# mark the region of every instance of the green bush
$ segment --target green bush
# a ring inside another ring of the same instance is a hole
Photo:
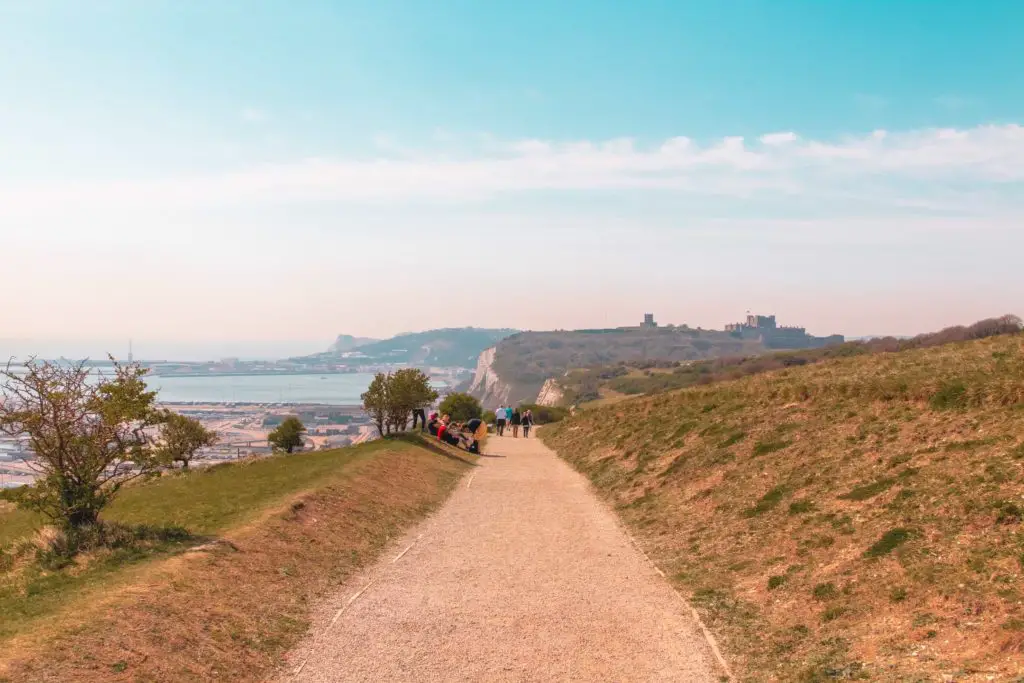
[[[944,382],[928,402],[933,410],[958,410],[966,408],[967,398],[967,387],[962,381],[958,381]]]
[[[483,410],[479,401],[474,397],[465,393],[451,393],[440,403],[439,412],[442,415],[449,415],[451,419],[457,422],[463,422],[475,418],[482,418]]]
[[[833,583],[829,582],[827,583],[822,583],[815,586],[812,592],[814,599],[821,601],[825,601],[833,599],[839,596],[839,591]]]
[[[543,406],[532,403],[524,403],[519,406],[520,411],[531,410],[534,418],[534,423],[538,425],[547,424],[558,422],[569,416],[569,410],[563,407],[549,406]]]
[[[774,575],[769,577],[767,584],[768,590],[774,590],[780,587],[786,583],[788,579],[788,575]]]

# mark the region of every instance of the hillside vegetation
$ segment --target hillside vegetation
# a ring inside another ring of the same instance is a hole
[[[572,370],[558,381],[566,405],[576,405],[623,395],[651,394],[698,385],[704,385],[780,369],[824,362],[831,359],[932,347],[959,341],[965,341],[1020,331],[1021,321],[1015,316],[1006,316],[982,320],[971,325],[949,327],[938,332],[922,334],[911,338],[882,337],[864,341],[856,341],[824,347],[770,353],[752,356],[729,356],[697,361],[677,361],[656,357]]]
[[[762,354],[766,349],[758,341],[741,339],[724,332],[692,329],[687,327],[646,329],[637,328],[519,333],[501,341],[497,347],[493,368],[502,381],[510,386],[508,402],[534,401],[546,379],[562,377],[569,369],[657,358],[666,361],[683,361],[725,356]]]
[[[642,546],[703,615],[743,680],[1019,680],[1024,672],[1024,336],[1017,334],[929,348],[849,357],[621,402],[583,412],[542,432],[545,440],[582,472],[615,505]]]
[[[0,681],[155,681],[264,680],[282,664],[282,656],[307,632],[312,604],[378,555],[387,542],[442,501],[472,461],[431,443],[415,440],[382,440],[347,449],[271,457],[164,475],[152,481],[127,487],[101,516],[109,533],[132,530],[126,537],[56,564],[47,549],[55,538],[52,530],[37,531],[42,520],[0,502]]]

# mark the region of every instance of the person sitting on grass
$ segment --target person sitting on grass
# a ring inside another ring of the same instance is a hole
[[[437,437],[440,425],[440,422],[438,418],[438,414],[435,412],[430,414],[430,418],[426,426],[428,431],[431,436]]]
[[[461,426],[460,441],[467,451],[474,454],[479,454],[480,442],[481,435],[486,432],[486,426],[480,418],[472,418]]]

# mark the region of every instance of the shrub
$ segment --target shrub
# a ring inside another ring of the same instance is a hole
[[[768,590],[774,590],[780,587],[786,583],[788,579],[788,575],[774,575],[769,577],[767,584]]]
[[[940,411],[945,410],[958,410],[966,408],[967,400],[967,386],[961,381],[956,381],[944,382],[936,392],[929,398],[929,403],[932,409]]]
[[[463,422],[475,418],[480,418],[483,414],[483,410],[478,400],[474,397],[465,393],[451,393],[440,404],[439,411],[441,415],[449,415],[451,419],[457,422]]]
[[[817,584],[812,591],[813,598],[820,601],[825,601],[837,598],[839,595],[839,591],[832,582]]]
[[[834,606],[826,609],[822,616],[822,621],[827,622],[833,621],[844,615],[848,611],[846,607],[840,606]]]
[[[996,522],[1000,524],[1017,524],[1021,522],[1024,514],[1020,506],[1010,501],[1000,501],[994,506],[997,511],[997,515]]]
[[[902,602],[907,599],[908,594],[908,590],[904,587],[894,587],[890,592],[889,598],[891,602],[896,603]]]
[[[520,411],[528,409],[532,411],[534,423],[538,425],[555,423],[562,420],[569,416],[569,411],[567,408],[554,406],[544,406],[532,403],[525,403],[519,405]]]

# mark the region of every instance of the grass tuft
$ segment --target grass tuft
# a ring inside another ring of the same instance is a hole
[[[780,485],[773,488],[763,495],[753,507],[747,509],[744,513],[744,517],[755,517],[761,515],[777,506],[787,492],[787,487]]]
[[[867,500],[889,489],[892,485],[896,483],[896,479],[890,478],[884,478],[871,483],[858,486],[846,493],[837,497],[840,499],[854,501],[862,501]]]
[[[870,558],[877,558],[888,554],[904,543],[912,537],[912,532],[904,528],[895,528],[889,530],[864,553],[864,556]]]
[[[786,440],[768,439],[756,442],[753,447],[753,456],[759,456],[768,454],[787,449],[792,443],[792,441]]]

